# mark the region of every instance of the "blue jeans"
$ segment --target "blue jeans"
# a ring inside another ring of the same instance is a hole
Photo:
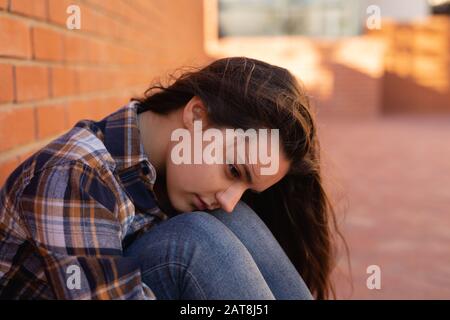
[[[231,214],[219,209],[210,213],[198,211],[179,214],[156,225],[130,245],[125,252],[125,256],[138,256],[141,266],[143,282],[150,287],[158,299],[199,300],[228,300],[312,299],[311,293],[289,259],[265,224],[248,205],[240,201]]]

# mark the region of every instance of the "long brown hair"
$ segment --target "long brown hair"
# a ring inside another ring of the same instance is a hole
[[[217,60],[206,66],[182,72],[180,76],[172,76],[172,83],[164,85],[159,82],[151,86],[145,93],[144,97],[131,99],[139,102],[138,112],[149,110],[162,114],[167,114],[183,106],[194,96],[200,97],[207,108],[209,122],[219,127],[250,129],[265,128],[279,128],[280,143],[285,155],[292,162],[289,171],[283,179],[260,194],[245,192],[242,198],[264,221],[280,244],[308,286],[315,298],[324,299],[335,293],[330,278],[335,262],[335,241],[337,236],[343,238],[338,229],[332,204],[324,188],[321,173],[320,149],[315,118],[307,95],[298,82],[288,70],[259,60],[243,57],[232,57]]]

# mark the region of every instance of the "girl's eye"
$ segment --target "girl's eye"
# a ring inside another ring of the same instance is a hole
[[[228,166],[231,174],[233,175],[231,176],[238,178],[240,177],[240,173],[238,169],[234,165],[230,164]]]

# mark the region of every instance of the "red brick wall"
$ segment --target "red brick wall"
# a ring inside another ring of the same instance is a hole
[[[203,49],[203,0],[172,0],[168,1],[122,0],[0,0],[0,186],[11,171],[27,157],[48,142],[72,127],[75,122],[83,118],[98,119],[122,106],[131,96],[142,94],[153,78],[182,65],[204,63],[207,58]],[[69,30],[66,26],[67,14],[66,9],[72,3],[81,8],[81,30]]]

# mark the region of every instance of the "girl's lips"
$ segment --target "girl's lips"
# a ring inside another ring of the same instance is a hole
[[[195,202],[195,204],[198,210],[206,210],[207,208],[206,202],[205,204],[198,195],[195,195],[196,204]]]

